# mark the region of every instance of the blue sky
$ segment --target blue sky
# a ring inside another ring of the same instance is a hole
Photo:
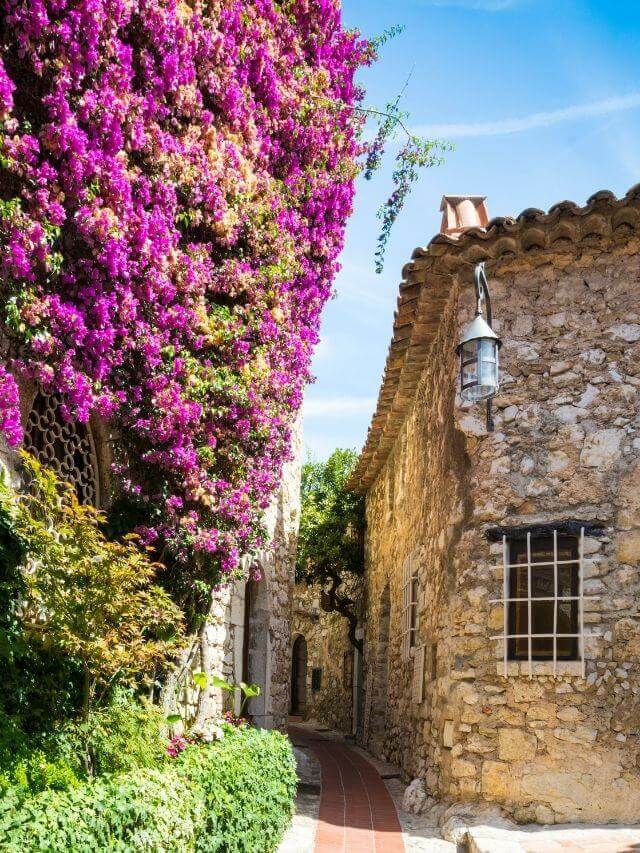
[[[321,340],[314,358],[315,383],[308,389],[305,402],[304,439],[308,454],[323,459],[337,446],[361,448],[375,405],[390,336],[401,270],[415,246],[426,244],[440,227],[440,197],[445,193],[486,195],[490,216],[516,215],[526,207],[546,208],[566,198],[583,204],[594,191],[607,188],[620,195],[640,180],[640,2],[620,0],[392,0],[343,0],[345,23],[373,36],[398,23],[407,29],[384,47],[379,62],[361,75],[369,106],[380,107],[394,98],[412,71],[404,101],[412,127],[429,136],[444,136],[456,144],[442,167],[424,171],[393,231],[382,276],[375,274],[373,260],[379,225],[375,213],[391,187],[390,164],[371,182],[358,184],[354,215],[349,223],[335,299],[325,308]]]

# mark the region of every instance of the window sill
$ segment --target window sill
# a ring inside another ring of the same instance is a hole
[[[507,661],[507,677],[529,676],[531,671],[532,676],[554,676],[554,671],[553,661],[533,661],[531,665],[531,669],[528,661]],[[555,676],[567,676],[582,677],[583,669],[581,661],[578,660],[574,661],[556,661]],[[504,676],[504,662],[498,661],[496,664],[497,675]]]

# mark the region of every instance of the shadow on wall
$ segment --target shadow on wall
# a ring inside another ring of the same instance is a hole
[[[386,738],[385,731],[389,668],[389,654],[388,656],[390,617],[391,608],[390,601],[390,587],[387,582],[380,599],[378,623],[379,627],[376,654],[371,679],[371,705],[368,744],[370,750],[377,756],[385,758],[384,749]]]

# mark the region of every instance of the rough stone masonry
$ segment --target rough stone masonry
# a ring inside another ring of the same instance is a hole
[[[548,211],[526,210],[516,219],[498,219],[451,237],[440,233],[405,266],[379,402],[351,486],[367,495],[364,743],[379,755],[401,765],[407,778],[422,777],[429,793],[442,799],[497,803],[521,822],[640,821],[640,185],[618,201],[610,192],[597,192],[583,208],[566,201]],[[513,615],[503,610],[505,579],[502,535],[519,538],[585,529],[580,571],[581,601],[556,618],[579,614],[577,652],[563,660],[521,659],[503,640]],[[487,432],[484,406],[460,404],[456,347],[461,331],[474,314],[473,269],[477,261],[486,261],[493,304],[494,328],[501,338],[501,389],[494,401],[495,431]],[[412,619],[406,564],[415,578],[415,628],[407,655],[406,634]]]

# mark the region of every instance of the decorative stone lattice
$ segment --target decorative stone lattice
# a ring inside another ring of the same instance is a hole
[[[64,421],[61,412],[61,400],[58,394],[49,394],[39,391],[34,400],[33,406],[28,418],[24,438],[24,447],[44,465],[55,471],[59,477],[73,486],[81,503],[99,505],[99,487],[97,473],[97,464],[92,439],[88,429],[84,424]]]

